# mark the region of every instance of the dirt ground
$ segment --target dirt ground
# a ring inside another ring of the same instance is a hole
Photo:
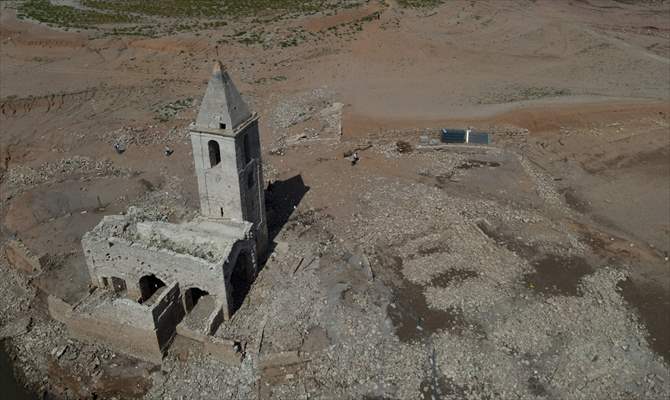
[[[150,36],[106,35],[103,30],[65,29],[16,18],[17,1],[0,4],[0,245],[15,237],[49,262],[42,274],[27,276],[11,269],[4,255],[0,258],[0,327],[30,315],[29,329],[7,340],[16,369],[33,391],[51,398],[394,399],[666,399],[670,394],[670,2],[664,1],[453,0],[429,8],[406,8],[391,0],[265,22],[239,18],[220,28]],[[64,327],[49,318],[43,301],[48,293],[74,303],[89,291],[80,239],[105,216],[138,206],[176,222],[193,218],[199,206],[188,133],[215,59],[223,61],[251,108],[260,114],[265,179],[273,186],[266,198],[271,235],[278,244],[234,319],[223,324],[217,335],[245,340],[248,355],[238,367],[189,352],[189,345],[176,343],[161,366],[152,366],[67,337]],[[492,146],[439,148],[425,144],[447,126],[492,132]],[[299,351],[303,360],[282,369],[264,368],[263,359],[284,351]],[[239,29],[262,33],[263,43],[230,41]],[[279,45],[287,32],[306,32],[294,45]],[[354,167],[343,155],[357,150],[362,158]],[[117,155],[112,144],[121,142],[127,150]]]

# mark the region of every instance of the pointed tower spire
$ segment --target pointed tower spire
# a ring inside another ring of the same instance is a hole
[[[195,122],[195,126],[209,130],[223,130],[230,134],[235,134],[235,131],[238,126],[252,117],[252,114],[236,88],[227,72],[219,60],[214,65],[211,78],[210,79]]]

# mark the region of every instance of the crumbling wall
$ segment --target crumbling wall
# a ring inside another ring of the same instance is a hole
[[[234,269],[240,267],[238,261],[242,252],[246,253],[248,257],[249,265],[244,266],[251,273],[250,282],[254,280],[258,271],[257,269],[258,265],[256,250],[255,246],[249,241],[242,242],[238,242],[233,248],[230,255],[224,264],[223,268],[224,272],[225,290],[225,297],[221,298],[223,314],[222,316],[224,320],[228,320],[234,315],[232,294],[234,289],[231,285],[231,279]]]
[[[128,299],[115,297],[113,293],[100,290],[96,291],[74,308],[57,299],[49,299],[49,308],[52,315],[65,324],[73,336],[92,343],[103,343],[113,349],[131,356],[159,364],[163,355],[176,335],[176,327],[184,315],[178,283],[174,283],[160,294],[153,305],[140,304]]]
[[[110,303],[105,303],[98,306],[98,310],[96,310],[95,314],[105,315],[110,319],[117,321],[121,324],[131,326],[153,329],[154,325],[154,321],[149,309],[145,306],[130,299],[122,298],[112,300]]]
[[[165,248],[181,254],[186,254],[212,262],[225,258],[229,252],[234,240],[225,238],[214,240],[211,234],[206,234],[199,230],[194,230],[192,224],[187,224],[177,225],[168,223],[151,221],[153,222],[141,222],[136,224],[137,240],[150,247]]]
[[[237,136],[237,152],[243,156],[237,157],[239,174],[239,179],[241,202],[243,205],[243,219],[254,224],[254,234],[256,241],[258,254],[264,254],[267,249],[267,244],[268,238],[265,201],[265,191],[264,180],[262,171],[261,150],[260,138],[258,126],[258,121],[254,120],[252,123],[245,127],[243,132]],[[244,146],[245,139],[249,144]],[[250,154],[244,154],[248,150]]]
[[[79,314],[75,312],[65,321],[68,330],[75,338],[95,344],[104,344],[115,350],[143,360],[155,363],[159,363],[162,361],[163,353],[158,341],[155,331],[122,324],[115,320],[99,316],[93,316],[85,314]]]
[[[225,289],[223,267],[223,262],[213,263],[188,255],[180,254],[164,249],[148,248],[138,243],[130,243],[122,239],[114,237],[101,239],[93,235],[86,235],[82,242],[93,285],[99,286],[100,279],[104,277],[118,277],[125,280],[130,293],[139,293],[139,281],[142,276],[153,274],[165,283],[178,282],[182,288],[193,287],[198,287],[211,293],[225,299]]]
[[[185,313],[178,284],[175,283],[161,294],[157,302],[151,309],[151,313],[154,323],[159,346],[163,351],[166,350],[176,334],[176,327],[183,318]]]

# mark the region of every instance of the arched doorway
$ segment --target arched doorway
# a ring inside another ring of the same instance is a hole
[[[193,310],[193,308],[197,305],[199,300],[203,297],[209,295],[209,293],[196,287],[194,287],[186,290],[184,294],[184,306],[187,313]]]
[[[140,278],[139,282],[140,296],[139,303],[142,303],[146,301],[154,295],[158,289],[165,286],[165,283],[154,275],[152,274],[150,275],[146,275]]]
[[[235,313],[242,305],[252,285],[254,277],[254,271],[251,256],[246,252],[241,252],[238,256],[232,272],[230,284],[232,293],[231,293],[230,298],[232,302],[230,306],[231,315]]]

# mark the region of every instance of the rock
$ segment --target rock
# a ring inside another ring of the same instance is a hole
[[[375,278],[369,261],[365,254],[361,253],[359,254],[352,254],[347,257],[347,261],[350,265],[360,269],[366,274],[367,278],[371,281]]]
[[[54,348],[51,353],[56,359],[60,359],[67,350],[68,349],[68,345],[66,343],[65,345],[58,347]]]
[[[302,140],[307,138],[307,136],[304,132],[299,134],[298,134],[286,139],[286,143],[290,145],[298,142]]]
[[[396,146],[398,153],[411,153],[413,150],[413,146],[409,143],[405,141],[400,140],[396,142]]]
[[[285,148],[281,146],[276,146],[278,147],[274,147],[269,150],[269,154],[273,155],[282,156],[285,154]]]
[[[289,245],[288,242],[279,241],[276,245],[274,252],[278,255],[282,256],[288,254],[289,249]]]
[[[287,351],[285,352],[276,353],[265,356],[260,362],[259,365],[261,369],[265,370],[265,369],[285,367],[291,365],[299,364],[308,361],[303,359],[297,351]]]
[[[42,266],[39,258],[31,253],[29,249],[19,240],[10,240],[5,247],[5,254],[11,266],[20,271],[26,273],[30,274],[42,271]]]
[[[114,143],[113,147],[118,154],[123,154],[126,150],[126,146],[125,144],[120,142],[115,142],[117,143]]]

